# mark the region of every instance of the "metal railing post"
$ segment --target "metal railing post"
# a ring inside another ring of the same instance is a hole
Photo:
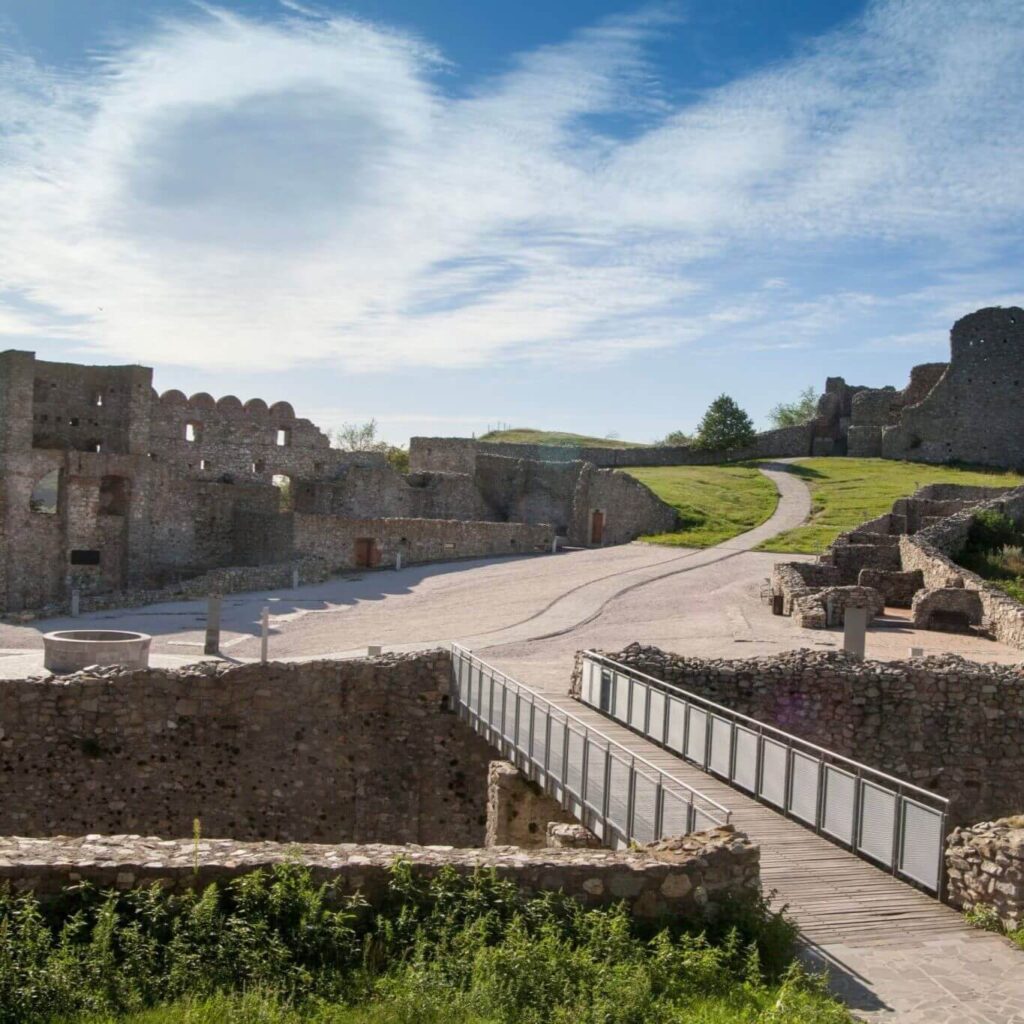
[[[637,774],[635,767],[635,762],[630,762],[627,786],[626,819],[626,837],[627,845],[631,842],[635,831],[633,818],[635,810],[635,790]]]

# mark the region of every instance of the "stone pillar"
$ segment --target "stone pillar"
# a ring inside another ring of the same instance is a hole
[[[499,760],[490,762],[488,774],[487,815],[485,841],[487,847],[508,845],[526,848],[544,848],[547,843],[548,822],[574,823],[575,819],[570,815],[553,799],[545,794],[537,784],[526,779],[511,763]]]

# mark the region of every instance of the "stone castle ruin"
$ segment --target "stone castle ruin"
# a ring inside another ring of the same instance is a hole
[[[379,453],[333,450],[329,437],[285,402],[250,401],[152,389],[152,369],[139,366],[101,367],[45,362],[26,351],[0,352],[0,612],[66,608],[73,590],[80,592],[83,608],[286,584],[293,566],[302,565],[303,579],[323,578],[332,571],[466,557],[550,551],[556,534],[572,544],[618,543],[675,526],[675,511],[637,481],[579,462],[554,465],[510,458],[484,460],[470,472],[396,473]]]
[[[842,378],[828,378],[813,428],[812,453],[816,455],[843,454],[934,463],[963,462],[1007,468],[1024,467],[1024,310],[1018,307],[988,307],[963,317],[953,325],[950,336],[950,362],[922,364],[912,369],[908,386],[900,391],[890,387],[879,389],[848,385]]]
[[[982,512],[998,512],[1018,525],[1024,523],[1024,487],[1009,488],[932,484],[918,490],[912,497],[897,499],[891,511],[842,535],[814,562],[776,563],[769,585],[775,613],[791,616],[802,628],[822,628],[843,625],[847,607],[867,607],[870,618],[883,613],[886,608],[910,608],[910,622],[915,628],[942,631],[983,633],[1017,649],[1024,649],[1024,606],[996,586],[955,562],[967,541],[973,523]]]
[[[989,307],[959,319],[952,327],[950,362],[916,365],[904,390],[848,385],[842,377],[828,378],[814,419],[808,423],[758,433],[750,447],[731,451],[709,451],[686,446],[612,448],[528,445],[454,438],[413,438],[409,452],[414,469],[464,469],[483,453],[555,460],[583,459],[599,467],[699,465],[764,458],[846,455],[935,463],[964,462],[1003,468],[1024,468],[1024,309]]]

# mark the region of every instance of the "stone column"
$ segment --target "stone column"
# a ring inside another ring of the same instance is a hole
[[[575,819],[570,815],[553,799],[545,794],[537,784],[526,779],[511,763],[499,760],[490,762],[488,774],[487,815],[485,841],[487,847],[508,845],[526,848],[544,848],[547,843],[547,827],[549,822],[575,823]]]

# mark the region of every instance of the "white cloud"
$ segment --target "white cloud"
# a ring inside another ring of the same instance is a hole
[[[0,56],[0,292],[0,337],[75,337],[103,356],[149,362],[274,369],[306,361],[332,361],[352,371],[410,365],[471,366],[504,359],[610,361],[629,351],[721,336],[766,347],[804,346],[841,316],[872,301],[841,283],[801,287],[792,264],[853,243],[918,245],[984,259],[991,238],[1019,243],[1024,209],[1024,74],[1024,8],[1015,0],[903,0],[872,5],[864,17],[778,65],[730,83],[681,108],[668,105],[645,58],[646,41],[664,26],[652,13],[604,22],[559,45],[522,55],[511,70],[456,98],[445,92],[444,58],[417,38],[346,18],[313,16],[291,3],[279,19],[261,22],[217,9],[172,22],[114,51],[85,73],[59,73],[12,53]],[[712,270],[770,244],[786,276],[752,267],[752,293],[736,302]],[[615,138],[593,115],[632,119],[628,139]]]

